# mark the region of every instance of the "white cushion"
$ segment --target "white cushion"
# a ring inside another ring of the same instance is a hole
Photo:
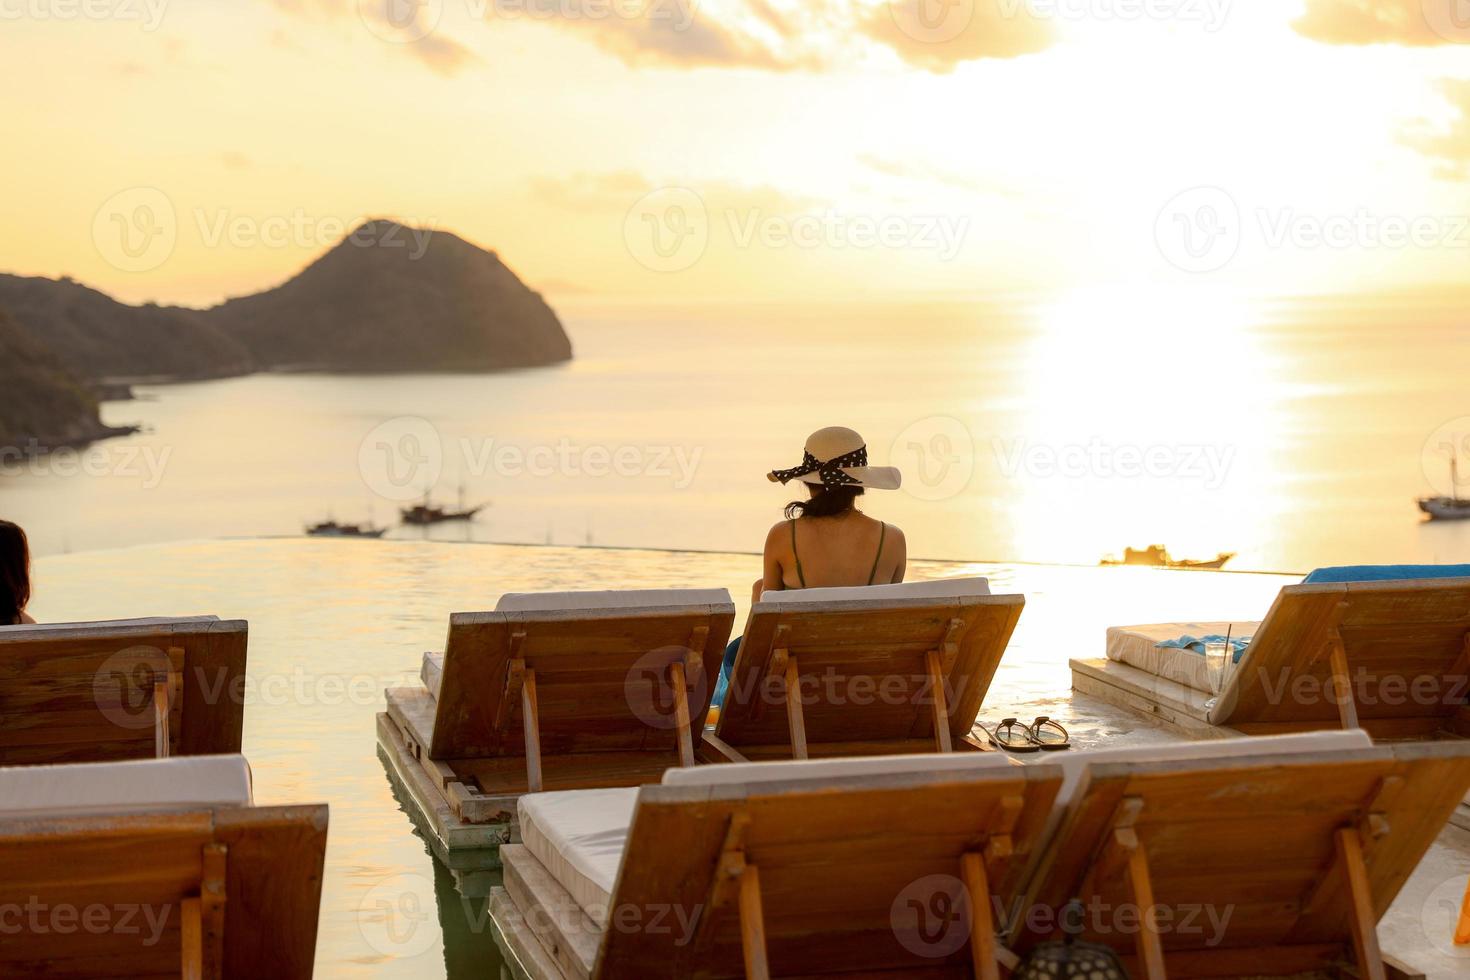
[[[0,630],[31,633],[44,636],[48,633],[58,631],[72,631],[82,627],[91,629],[102,630],[141,626],[199,624],[219,621],[217,616],[177,617],[152,617],[84,622],[25,624],[0,626]]]
[[[1364,730],[1356,729],[1255,737],[1242,736],[1237,738],[1083,751],[1077,749],[1048,753],[1049,759],[1062,767],[1065,778],[1057,799],[1058,811],[1070,803],[1077,791],[1083,773],[1089,766],[1125,763],[1199,761],[1223,759],[1249,760],[1261,757],[1300,754],[1320,755],[1373,748],[1372,739]]]
[[[781,605],[794,603],[857,600],[877,602],[896,599],[947,599],[991,595],[987,577],[972,577],[869,586],[768,591],[762,594],[759,605]]]
[[[1157,643],[1179,639],[1186,635],[1200,637],[1212,635],[1241,637],[1254,635],[1261,624],[1254,622],[1178,622],[1134,626],[1112,627],[1107,630],[1106,655],[1111,660],[1124,663],[1207,694],[1219,694],[1234,664],[1227,668],[1225,675],[1212,677],[1208,668],[1207,658],[1201,653],[1183,649],[1158,647]]]
[[[630,609],[667,606],[729,605],[732,601],[727,589],[659,589],[655,590],[611,590],[571,592],[505,593],[496,604],[497,612],[541,612],[573,610]]]
[[[662,778],[663,785],[684,786],[753,784],[799,780],[823,780],[908,773],[961,772],[1008,768],[1014,764],[1004,753],[966,751],[946,754],[898,755],[790,761],[708,765],[689,768],[670,768]]]
[[[521,797],[517,803],[521,841],[599,927],[606,929],[611,898],[636,806],[638,787],[533,793]]]
[[[442,684],[445,657],[443,653],[427,652],[423,655],[421,670],[421,678],[428,692],[437,700]]]
[[[11,767],[0,768],[0,818],[45,815],[107,814],[213,806],[248,806],[252,803],[250,770],[246,759],[240,755],[174,757],[169,759]]]

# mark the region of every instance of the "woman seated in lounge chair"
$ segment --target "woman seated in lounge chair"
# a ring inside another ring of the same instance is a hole
[[[36,621],[25,612],[31,594],[30,573],[30,556],[27,538],[23,530],[17,525],[8,521],[0,520],[0,625],[32,624]]]
[[[806,442],[803,461],[798,467],[770,472],[767,479],[784,484],[796,479],[807,487],[808,499],[790,502],[785,511],[786,520],[773,526],[765,540],[763,577],[754,584],[752,602],[758,602],[765,591],[813,588],[865,586],[903,582],[906,569],[906,541],[902,530],[861,513],[855,505],[866,489],[893,490],[900,486],[901,476],[897,468],[869,466],[866,443],[856,431],[841,427],[829,427],[813,433]],[[727,648],[713,702],[722,706],[740,640],[738,636]]]

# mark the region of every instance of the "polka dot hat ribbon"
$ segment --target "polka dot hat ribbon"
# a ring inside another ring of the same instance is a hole
[[[853,451],[826,461],[819,460],[809,452],[804,452],[803,464],[794,468],[772,471],[771,478],[783,484],[795,479],[815,472],[819,474],[822,484],[827,487],[850,485],[861,485],[861,481],[843,472],[844,468],[866,467],[868,463],[867,447],[864,445]]]

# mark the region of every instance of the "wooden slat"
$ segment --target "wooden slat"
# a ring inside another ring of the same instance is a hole
[[[1335,835],[1339,864],[1348,887],[1350,925],[1359,976],[1363,980],[1386,980],[1376,929],[1377,918],[1372,907],[1372,897],[1361,842],[1355,828],[1342,828]]]
[[[770,980],[771,974],[767,956],[766,931],[758,867],[746,863],[739,878],[739,915],[746,980]]]
[[[1464,702],[1466,637],[1470,632],[1470,579],[1288,586],[1284,588],[1256,634],[1244,661],[1220,699],[1229,709],[1217,721],[1235,728],[1288,722],[1315,728],[1338,727],[1348,716],[1331,696],[1334,669],[1331,657],[1319,657],[1335,635],[1341,635],[1343,660],[1355,693],[1357,722],[1372,734],[1389,730],[1384,723],[1452,718]]]
[[[661,670],[674,660],[687,658],[687,679],[702,678],[689,705],[691,730],[703,722],[711,692],[708,679],[716,677],[734,619],[733,604],[629,610],[584,610],[528,613],[459,613],[451,617],[439,694],[435,704],[427,754],[438,760],[525,755],[525,727],[510,723],[518,698],[509,674],[516,659],[536,674],[542,757],[582,752],[642,749],[677,757],[677,724],[650,724],[653,716],[667,717],[672,706],[659,703],[661,684],[641,684],[638,674],[646,665]],[[690,652],[685,645],[702,636],[704,648]]]
[[[1309,950],[1308,959],[1328,947],[1344,956],[1353,944],[1347,886],[1320,886],[1339,864],[1339,830],[1366,828],[1377,834],[1364,848],[1364,885],[1359,889],[1374,924],[1384,914],[1470,787],[1470,747],[1457,742],[1356,750],[1321,756],[1274,756],[1093,766],[1036,874],[1025,904],[1060,910],[1073,896],[1113,909],[1132,901],[1125,869],[1101,867],[1099,857],[1127,798],[1142,800],[1131,828],[1147,858],[1154,901],[1177,924],[1188,907],[1230,909],[1231,916],[1220,937],[1174,929],[1160,937],[1172,973],[1180,961],[1233,951],[1263,958],[1265,950]],[[1108,944],[1133,957],[1117,930],[1089,931],[1083,938]],[[1014,946],[1022,953],[1046,938],[1023,923]]]
[[[927,876],[960,874],[962,856],[975,850],[993,832],[1010,825],[1015,859],[987,878],[992,899],[1008,907],[1035,852],[1060,781],[1060,769],[1040,764],[956,773],[906,773],[809,784],[765,784],[725,786],[650,786],[642,790],[612,903],[615,908],[693,910],[711,905],[736,813],[749,817],[740,843],[744,862],[758,868],[768,962],[772,976],[797,977],[828,973],[969,976],[973,955],[962,946],[938,959],[902,945],[892,916],[906,889]],[[739,917],[716,909],[699,928],[712,930],[700,949],[678,942],[678,933],[622,928],[607,931],[595,973],[602,980],[671,980],[707,970],[711,976],[740,976],[745,968]],[[1019,813],[1006,801],[1022,799]]]
[[[540,725],[535,670],[527,668],[523,674],[520,689],[520,694],[524,732],[525,758],[528,788],[530,792],[540,792],[543,788],[542,765],[540,742]]]
[[[786,712],[793,759],[808,759],[808,753],[804,709],[800,683],[801,681],[798,662],[794,656],[783,656]]]
[[[762,746],[791,745],[790,727],[782,713],[761,710],[772,698],[770,662],[779,648],[798,661],[804,689],[814,693],[802,709],[809,752],[816,757],[819,743],[848,743],[857,731],[873,742],[927,738],[931,746],[938,743],[928,655],[936,650],[947,664],[942,674],[951,744],[968,734],[1024,606],[1022,596],[989,596],[939,600],[868,600],[754,607],[748,621],[716,732],[722,741],[755,758]],[[775,695],[781,696],[783,673],[775,673]]]
[[[186,928],[198,936],[197,968],[201,976],[305,978],[312,973],[327,819],[326,806],[275,808],[242,808],[0,821],[0,904],[37,900],[53,905],[133,907],[164,914],[165,931],[155,936],[139,913],[136,932],[79,930],[66,936],[65,950],[48,945],[56,936],[22,933],[0,942],[0,975],[28,974],[44,962],[46,976],[179,976],[184,968],[183,943]],[[198,902],[198,921],[185,923],[184,902]]]
[[[938,751],[945,753],[952,751],[952,745],[946,696],[944,688],[945,674],[939,653],[931,650],[926,656],[926,664],[931,690],[930,695],[932,700],[933,726]]]
[[[970,944],[974,977],[978,980],[1000,980],[997,952],[996,931],[991,912],[991,894],[983,854],[968,851],[961,857],[961,875],[966,891],[966,896],[970,917]]]
[[[602,932],[584,913],[573,898],[523,845],[504,845],[500,851],[504,874],[504,887],[517,906],[527,927],[567,980],[587,980],[591,975]]]
[[[22,765],[238,752],[243,714],[243,686],[247,633],[246,623],[209,620],[162,620],[145,623],[11,628],[0,641],[0,765]],[[158,683],[167,683],[167,698],[159,704]],[[166,725],[157,724],[162,706],[166,705]]]

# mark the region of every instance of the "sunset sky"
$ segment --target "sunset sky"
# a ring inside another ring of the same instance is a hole
[[[6,94],[6,206],[0,213],[0,271],[76,278],[127,300],[203,305],[284,281],[365,216],[391,216],[494,247],[529,284],[557,298],[947,296],[1127,283],[1196,284],[1293,294],[1464,282],[1470,242],[1470,18],[1457,19],[1454,0],[446,0],[0,0],[0,82]],[[122,234],[154,236],[129,253]]]

